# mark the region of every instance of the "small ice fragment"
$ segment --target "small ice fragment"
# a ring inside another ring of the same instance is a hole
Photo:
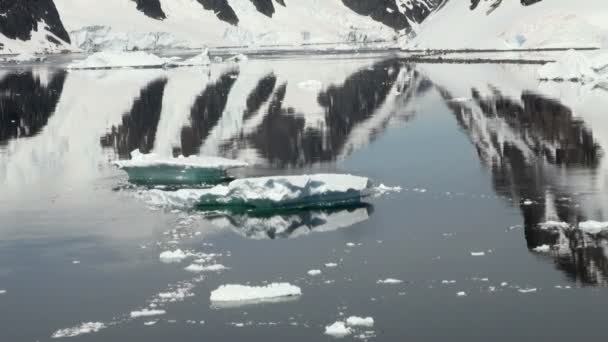
[[[526,293],[530,293],[537,292],[537,288],[528,288],[524,289],[518,289],[518,292],[526,294]]]
[[[147,321],[149,322],[144,322],[144,325],[147,326],[151,326],[156,324],[158,322],[156,321]]]
[[[160,261],[164,263],[179,263],[188,257],[187,256],[182,250],[178,249],[174,251],[168,251],[162,252],[159,256]]]
[[[56,338],[73,337],[85,334],[97,332],[102,329],[106,328],[106,324],[99,322],[87,322],[75,327],[63,329],[57,331],[52,334],[51,338]]]
[[[471,256],[485,256],[485,252],[470,252]]]
[[[5,294],[8,292],[5,290],[0,290],[0,296],[1,294]]]
[[[442,284],[455,284],[456,282],[456,280],[442,280]]]
[[[73,259],[72,264],[80,264],[80,261],[78,260],[74,260]]]
[[[379,280],[378,279],[377,284],[398,284],[403,283],[403,281],[398,279],[390,278],[388,278],[383,280]]]
[[[346,319],[346,325],[351,326],[374,327],[374,319],[371,317],[364,317],[366,318],[355,316],[351,316]]]
[[[350,335],[352,332],[352,330],[346,326],[344,322],[339,321],[325,327],[325,334],[333,337],[340,338]]]
[[[338,266],[338,264],[336,263],[326,263],[324,266],[327,268],[334,268]]]
[[[508,286],[508,283],[507,282],[503,282],[499,285],[502,287],[504,287]]]
[[[459,297],[462,297],[467,296],[467,293],[463,291],[461,291],[457,293],[458,298]]]
[[[531,200],[527,199],[523,201],[523,205],[524,205],[528,206],[533,204],[534,202]]]
[[[533,251],[541,253],[545,253],[550,252],[551,248],[549,245],[543,245],[533,248]]]
[[[306,273],[311,276],[316,276],[321,275],[322,271],[317,269],[313,269],[315,270],[310,270]]]
[[[350,247],[354,247],[357,245],[355,243],[349,242],[345,244],[347,245],[346,246]]]
[[[163,315],[167,312],[164,310],[151,310],[147,308],[139,311],[133,311],[130,313],[130,317],[133,318],[145,317]]]

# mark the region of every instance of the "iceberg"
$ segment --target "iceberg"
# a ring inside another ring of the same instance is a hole
[[[227,180],[227,170],[247,166],[248,164],[244,162],[217,157],[200,157],[194,156],[186,157],[180,156],[176,158],[164,158],[152,153],[143,155],[140,151],[136,150],[131,153],[131,160],[123,160],[115,161],[114,165],[127,172],[130,182],[137,184],[172,185],[177,184],[215,184]]]
[[[196,207],[202,210],[229,210],[233,212],[258,212],[278,210],[315,209],[332,208],[343,206],[360,204],[362,199],[373,194],[374,190],[368,178],[342,174],[317,174],[313,175],[289,176],[281,176],[237,179],[226,185],[218,185],[209,189],[183,189],[172,192],[168,192],[155,189],[148,191],[144,196],[146,201],[153,205],[187,207]]]
[[[68,69],[77,70],[106,69],[129,68],[168,68],[192,66],[206,66],[210,65],[210,61],[207,49],[200,54],[187,60],[182,61],[180,57],[172,57],[166,58],[157,56],[148,52],[140,51],[127,52],[121,51],[102,51],[90,55],[83,60],[73,62],[67,66]]]
[[[246,238],[255,240],[295,238],[315,233],[327,232],[349,227],[361,222],[367,221],[374,209],[370,204],[362,203],[363,204],[320,210],[294,210],[278,213],[241,213],[219,212],[207,218],[214,225],[223,229],[229,229]]]

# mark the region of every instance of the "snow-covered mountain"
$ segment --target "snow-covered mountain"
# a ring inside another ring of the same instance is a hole
[[[603,0],[585,0],[584,4],[568,0],[222,0],[4,0],[0,4],[0,53],[41,52],[57,52],[62,50],[147,49],[219,47],[287,47],[336,43],[353,44],[380,42],[412,48],[452,49],[475,48],[608,47],[608,7]]]
[[[86,0],[5,0],[0,5],[0,53],[17,53],[25,51],[45,51],[56,52],[66,48],[71,50],[197,48],[204,46],[225,46],[229,47],[299,45],[338,43],[357,43],[375,41],[393,42],[400,35],[411,31],[412,27],[432,13],[445,0],[106,0],[102,1]]]

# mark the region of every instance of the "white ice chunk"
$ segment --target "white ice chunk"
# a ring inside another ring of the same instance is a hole
[[[322,271],[317,269],[312,269],[314,270],[309,270],[307,273],[308,275],[313,276],[317,276],[322,274]]]
[[[343,322],[339,321],[325,327],[325,334],[333,337],[340,338],[350,335],[352,332],[352,330],[346,326],[347,325]]]
[[[549,245],[543,245],[533,248],[533,251],[541,253],[545,253],[550,252],[551,248],[551,246]]]
[[[540,223],[539,226],[542,229],[569,229],[570,225],[569,224],[565,222],[555,221],[545,221],[547,222]]]
[[[165,310],[155,309],[146,309],[148,308],[138,311],[133,311],[130,313],[130,317],[132,318],[147,317],[154,316],[163,315],[167,312]]]
[[[334,268],[338,266],[338,265],[339,264],[335,263],[331,262],[333,263],[327,263],[323,265],[327,268]]]
[[[365,317],[351,316],[346,319],[346,323],[349,327],[350,326],[374,327],[374,319],[371,317]]]
[[[173,192],[167,192],[154,189],[147,191],[144,197],[149,203],[157,205],[190,206],[197,204],[217,206],[222,205],[242,205],[253,206],[257,208],[268,208],[286,206],[297,206],[323,204],[327,205],[331,203],[360,200],[362,197],[369,196],[371,189],[371,183],[368,178],[342,174],[317,174],[313,175],[263,177],[257,178],[246,178],[233,181],[227,185],[219,185],[209,189],[183,189]]]
[[[140,67],[152,67],[159,68],[165,66],[167,63],[167,59],[156,56],[156,55],[141,51],[132,52],[110,51],[102,51],[90,55],[84,60],[74,62],[68,65],[67,69],[98,69],[117,68]]]
[[[300,288],[294,285],[287,283],[272,283],[265,286],[252,286],[233,284],[223,285],[211,292],[210,300],[213,302],[227,302],[250,301],[262,301],[266,299],[271,299],[275,298],[300,296],[302,292]]]
[[[461,292],[457,292],[457,296],[459,297],[463,297],[467,296],[467,293],[463,291],[459,291]]]
[[[159,256],[160,261],[164,263],[179,263],[188,257],[186,253],[179,249],[178,249],[174,251],[168,251],[162,252]]]
[[[579,229],[587,233],[592,234],[597,234],[605,230],[608,230],[608,222],[590,221],[579,222]]]
[[[523,289],[518,289],[518,292],[526,294],[526,293],[530,293],[537,292],[537,288],[524,288],[526,289],[521,288]]]
[[[470,252],[471,256],[485,256],[485,252]]]
[[[51,338],[58,338],[73,337],[78,336],[83,334],[87,334],[97,332],[102,329],[106,328],[105,324],[101,322],[87,322],[75,327],[63,329],[57,331],[52,334]]]
[[[386,278],[388,279],[378,280],[377,283],[380,284],[398,284],[403,283],[403,281],[398,279],[390,278]]]
[[[222,271],[227,269],[227,267],[221,264],[206,265],[206,266],[198,264],[191,264],[184,269],[188,271],[196,273],[205,272],[217,272]]]

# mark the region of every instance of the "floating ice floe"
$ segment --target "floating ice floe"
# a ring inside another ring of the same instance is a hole
[[[335,268],[339,265],[336,263],[327,263],[323,265],[327,268]]]
[[[457,292],[457,296],[459,297],[463,297],[467,296],[467,293],[463,291],[459,291],[461,292]]]
[[[284,209],[318,209],[359,204],[363,198],[369,196],[373,190],[371,183],[368,178],[342,174],[318,174],[314,175],[249,178],[235,180],[226,185],[218,185],[210,189],[183,189],[173,192],[167,192],[154,189],[147,192],[143,198],[150,204],[188,207],[195,206],[199,208],[213,210],[220,209],[236,211],[258,211]]]
[[[247,166],[248,164],[244,162],[217,157],[201,157],[195,156],[185,157],[181,156],[174,158],[166,158],[153,153],[147,154],[143,154],[138,149],[131,153],[131,159],[115,161],[114,165],[127,172],[130,182],[140,184],[159,184],[163,185],[176,184],[215,184],[226,179],[228,170]]]
[[[365,317],[351,316],[346,319],[346,325],[350,326],[373,327],[374,325],[374,319],[371,317]]]
[[[166,251],[162,252],[159,256],[160,261],[164,263],[179,263],[181,262],[189,256],[186,253],[179,249],[178,249],[174,251]]]
[[[254,304],[264,302],[272,302],[278,299],[287,298],[297,298],[303,293],[299,287],[288,283],[272,283],[265,286],[252,286],[233,284],[223,285],[211,292],[210,300],[214,305],[216,304],[230,306],[230,303]]]
[[[207,51],[197,56],[183,61],[178,57],[163,58],[147,52],[139,51],[130,52],[120,51],[101,51],[88,56],[83,60],[73,62],[66,67],[69,69],[75,70],[98,69],[132,68],[165,68],[189,66],[208,66],[210,62]]]
[[[196,264],[191,264],[184,269],[188,271],[196,273],[205,272],[217,272],[222,271],[227,269],[227,267],[221,264],[206,265]]]
[[[148,308],[141,310],[137,311],[133,311],[130,313],[130,317],[133,318],[146,317],[163,315],[167,312],[165,310],[155,309],[146,309]]]
[[[351,328],[347,327],[345,323],[341,321],[339,321],[325,327],[325,334],[333,337],[340,338],[350,335],[352,332]]]
[[[403,283],[403,281],[398,279],[390,278],[386,278],[388,279],[379,280],[378,279],[377,284],[398,284]]]
[[[310,270],[306,273],[310,276],[317,276],[322,274],[322,271],[317,269],[313,269],[315,270]]]
[[[73,337],[85,334],[93,333],[97,332],[102,329],[106,328],[105,324],[101,322],[87,322],[75,327],[63,329],[57,331],[52,334],[51,338],[58,338]]]
[[[543,245],[533,248],[534,253],[535,252],[542,253],[547,253],[551,251],[551,246],[549,245]]]
[[[586,233],[594,235],[606,230],[608,230],[608,222],[590,221],[579,222],[578,228],[582,231],[586,232]]]
[[[470,252],[470,255],[473,256],[485,256],[485,252]]]
[[[0,290],[0,295],[5,294],[8,292],[5,290]]]
[[[362,204],[339,208],[331,208],[320,210],[302,210],[273,213],[272,214],[251,212],[243,213],[233,213],[229,211],[218,212],[206,218],[214,225],[224,229],[229,229],[244,237],[255,240],[302,237],[312,233],[328,232],[349,227],[361,222],[368,220],[372,209],[371,205]]]
[[[518,293],[519,292],[524,294],[537,292],[537,288],[521,288],[523,289],[518,289]]]

